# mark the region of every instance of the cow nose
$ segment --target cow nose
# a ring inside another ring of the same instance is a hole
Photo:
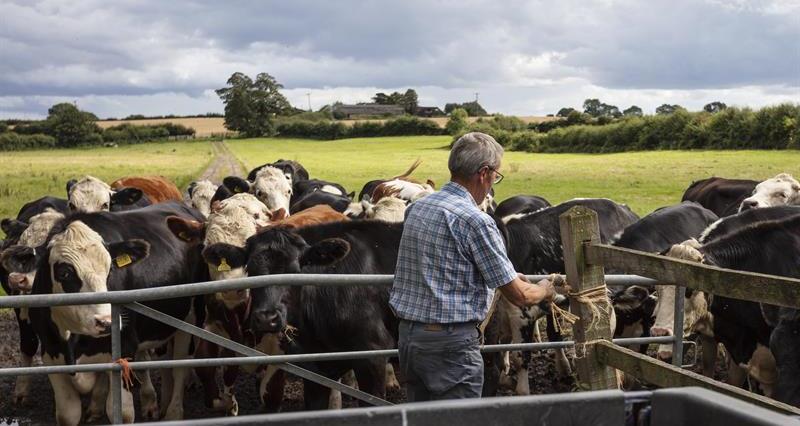
[[[275,332],[279,331],[280,325],[280,314],[276,311],[268,311],[264,312],[259,312],[255,315],[258,323],[258,327],[261,331],[270,332]]]
[[[27,285],[26,283],[27,281],[25,274],[15,273],[10,273],[8,277],[8,281],[10,286],[12,290],[24,290]]]
[[[101,334],[106,334],[110,332],[111,328],[111,319],[109,315],[95,315],[95,325]]]
[[[651,332],[650,334],[655,337],[670,336],[674,335],[673,334],[671,328],[663,327],[653,327],[651,328]]]

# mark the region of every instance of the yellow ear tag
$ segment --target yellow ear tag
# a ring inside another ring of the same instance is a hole
[[[115,258],[115,261],[118,267],[122,268],[123,267],[131,264],[133,262],[132,261],[131,257],[127,254],[121,254]]]
[[[225,258],[222,258],[218,267],[217,266],[217,271],[220,272],[226,272],[231,270],[231,268],[227,263]]]
[[[181,231],[178,235],[179,238],[185,241],[188,241],[189,239],[187,233],[183,231]]]

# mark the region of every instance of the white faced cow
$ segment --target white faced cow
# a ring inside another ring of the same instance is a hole
[[[277,168],[270,166],[266,166],[258,170],[253,181],[249,181],[238,177],[232,176],[227,177],[223,180],[223,184],[234,194],[241,193],[251,193],[272,211],[282,208],[288,213],[290,210],[291,199],[293,191],[291,183],[283,171]]]
[[[200,211],[207,218],[210,214],[212,200],[219,186],[214,184],[208,180],[200,180],[202,181],[192,182],[188,188],[188,190],[190,205]]]
[[[773,178],[763,181],[756,186],[751,196],[743,200],[739,208],[739,212],[750,209],[786,205],[796,205],[800,204],[800,183],[790,175],[782,172]]]
[[[150,203],[143,199],[143,193],[140,189],[134,188],[124,188],[118,191],[114,191],[108,184],[92,176],[86,176],[78,180],[71,180],[67,183],[66,187],[68,195],[68,209],[69,213],[75,213],[79,212],[90,213],[102,211],[121,210],[127,209],[126,206],[132,206],[141,201],[146,205]]]

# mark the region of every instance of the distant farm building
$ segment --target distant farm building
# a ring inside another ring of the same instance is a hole
[[[345,119],[368,118],[378,116],[382,117],[403,115],[405,111],[403,107],[398,105],[389,105],[368,103],[370,104],[342,105],[337,105],[334,110],[334,114]]]
[[[445,114],[439,107],[431,106],[433,107],[427,106],[418,106],[415,110],[415,115],[422,117],[438,117],[445,116]]]

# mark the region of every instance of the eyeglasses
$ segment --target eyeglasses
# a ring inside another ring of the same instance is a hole
[[[492,167],[485,166],[488,170],[492,171],[496,174],[495,178],[493,182],[494,185],[498,184],[504,179],[504,175],[503,175],[496,169],[490,168]]]

